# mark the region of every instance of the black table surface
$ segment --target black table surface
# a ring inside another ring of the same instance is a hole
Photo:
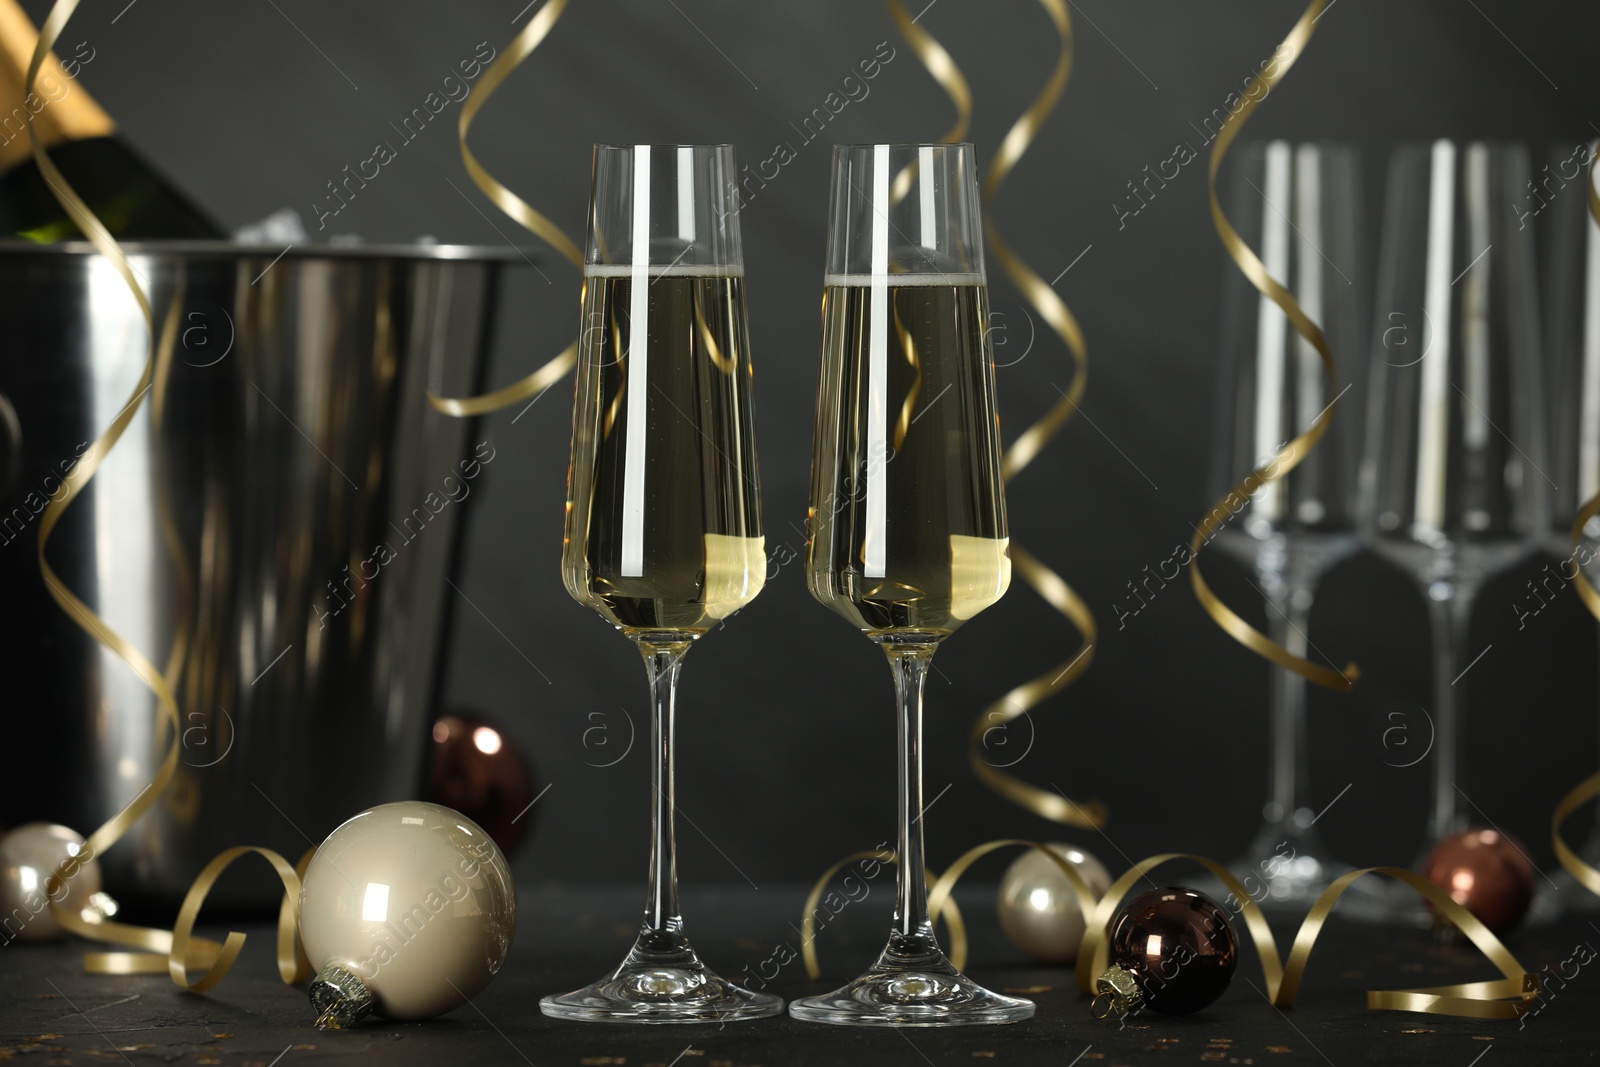
[[[1498,977],[1467,943],[1442,943],[1426,930],[1366,927],[1334,917],[1316,949],[1295,1007],[1282,1012],[1267,1001],[1259,962],[1247,946],[1229,991],[1203,1013],[1185,1017],[1140,1016],[1125,1026],[1093,1020],[1067,969],[1029,964],[998,932],[991,887],[970,886],[958,892],[972,939],[968,973],[994,988],[1025,993],[1039,1005],[1035,1019],[1010,1026],[868,1029],[808,1024],[784,1017],[722,1025],[651,1026],[574,1023],[546,1018],[538,1010],[539,996],[584,984],[617,962],[630,942],[642,901],[642,887],[534,885],[521,893],[518,938],[497,980],[471,1003],[440,1019],[399,1024],[375,1020],[346,1032],[318,1032],[302,989],[281,985],[273,963],[270,925],[244,924],[250,940],[233,972],[207,996],[183,993],[162,976],[107,977],[83,973],[83,943],[12,944],[0,951],[0,1061],[42,1065],[196,1063],[262,1067],[383,1057],[386,1067],[427,1064],[625,1065],[629,1067],[802,1067],[806,1065],[1007,1063],[1086,1067],[1203,1062],[1274,1065],[1317,1064],[1565,1065],[1600,1061],[1600,966],[1589,966],[1545,997],[1540,1012],[1518,1021],[1476,1021],[1433,1015],[1366,1010],[1364,990],[1444,984]],[[771,974],[788,957],[766,989],[788,998],[826,991],[867,965],[886,932],[889,900],[879,894],[844,908],[817,939],[825,980],[810,984],[797,954],[803,885],[687,889],[682,897],[689,930],[704,958],[729,979]],[[1580,946],[1600,945],[1600,920],[1593,912],[1511,934],[1507,943],[1529,970],[1558,966]],[[1279,931],[1280,950],[1286,953],[1291,933]]]

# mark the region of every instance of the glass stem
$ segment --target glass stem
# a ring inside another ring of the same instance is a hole
[[[1307,758],[1306,712],[1307,682],[1293,671],[1273,666],[1270,724],[1270,797],[1264,813],[1268,825],[1286,836],[1296,836],[1307,827],[1300,824],[1299,813],[1310,810]],[[1281,581],[1276,589],[1269,585],[1267,635],[1296,656],[1304,657],[1307,651],[1309,619],[1312,597],[1307,582]]]
[[[1457,682],[1464,664],[1468,664],[1465,647],[1473,595],[1459,588],[1450,590],[1444,599],[1429,598],[1434,664],[1433,695],[1434,739],[1431,792],[1431,810],[1427,828],[1428,846],[1462,827],[1457,789],[1459,708]]]
[[[691,639],[657,640],[660,635],[650,635],[650,639],[636,638],[645,662],[651,693],[651,837],[649,867],[649,890],[641,939],[653,942],[649,947],[670,950],[681,937],[682,922],[678,902],[674,820],[675,798],[673,742],[674,736],[675,694],[682,660]]]
[[[919,956],[936,947],[927,905],[922,816],[922,715],[924,687],[937,639],[921,640],[887,640],[883,643],[893,672],[897,693],[898,797],[897,894],[893,933],[889,950],[892,955]]]

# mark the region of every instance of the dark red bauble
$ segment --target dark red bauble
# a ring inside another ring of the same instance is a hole
[[[1109,1010],[1121,1014],[1144,1007],[1166,1014],[1188,1014],[1211,1004],[1227,989],[1237,965],[1238,943],[1223,909],[1208,896],[1183,886],[1151,890],[1125,903],[1112,919],[1108,931],[1110,968],[1101,979],[1101,990],[1112,1000]]]
[[[1423,875],[1446,892],[1455,902],[1465,907],[1495,934],[1502,933],[1517,925],[1532,901],[1535,879],[1534,867],[1517,842],[1499,831],[1480,827],[1458,832],[1443,839],[1430,851],[1423,865]]]
[[[434,722],[425,794],[427,800],[459,811],[484,829],[507,856],[511,856],[529,829],[536,813],[528,807],[534,796],[533,780],[526,762],[505,732],[481,717],[465,712],[450,712]]]

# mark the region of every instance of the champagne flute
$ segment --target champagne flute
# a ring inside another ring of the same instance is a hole
[[[1350,146],[1274,142],[1246,147],[1234,174],[1231,217],[1245,243],[1259,250],[1268,273],[1282,281],[1339,354],[1361,350],[1365,337],[1368,290],[1360,239],[1359,163]],[[1262,487],[1216,537],[1217,549],[1253,570],[1257,587],[1267,604],[1265,633],[1294,654],[1306,656],[1313,594],[1323,574],[1360,547],[1353,503],[1362,411],[1355,404],[1342,404],[1324,439],[1291,473]],[[1222,368],[1219,380],[1216,459],[1208,501],[1219,500],[1244,473],[1268,460],[1289,439],[1309,426],[1350,384],[1335,385],[1330,392],[1319,354],[1294,332],[1282,310],[1237,271],[1229,271],[1225,282]],[[1309,789],[1305,678],[1274,665],[1271,693],[1269,794],[1261,827],[1243,855],[1230,865],[1264,908],[1306,906],[1345,868],[1330,858],[1314,827],[1317,810]],[[1359,376],[1350,362],[1340,366],[1351,382]]]
[[[616,969],[583,989],[541,999],[545,1015],[590,1021],[687,1022],[757,1018],[781,1012],[782,1000],[724,981],[701,962],[683,932],[676,887],[673,750],[675,693],[682,658],[699,636],[752,600],[763,586],[766,570],[750,400],[751,376],[732,146],[597,145],[594,162],[562,571],[568,593],[621,630],[642,653],[651,691],[652,807],[649,888],[642,928],[630,953]]]
[[[939,641],[1005,594],[1011,574],[1004,504],[974,151],[970,144],[837,146],[834,151],[823,308],[823,334],[811,487],[807,576],[812,596],[850,621],[886,652],[897,690],[899,816],[896,910],[887,946],[867,973],[832,993],[791,1002],[796,1019],[849,1025],[939,1025],[1010,1022],[1033,1016],[1034,1004],[986,990],[955,970],[938,945],[928,913],[922,838],[922,703],[924,682]]]
[[[1600,228],[1591,217],[1586,186],[1594,178],[1589,166],[1600,144],[1566,143],[1551,153],[1538,190],[1520,201],[1533,215],[1548,205],[1550,245],[1547,278],[1548,397],[1552,408],[1551,475],[1557,486],[1543,547],[1561,562],[1545,567],[1538,584],[1530,580],[1517,608],[1523,626],[1535,625],[1528,616],[1542,612],[1545,601],[1563,595],[1581,570],[1591,584],[1600,587],[1600,518],[1588,520],[1576,549],[1569,540],[1576,512],[1600,489]],[[1567,910],[1590,912],[1600,909],[1600,898],[1563,870],[1538,885],[1530,917],[1535,920]],[[1600,865],[1600,828],[1599,824],[1576,852],[1590,865]]]
[[[1550,482],[1546,462],[1540,322],[1536,294],[1533,231],[1503,206],[1517,202],[1529,180],[1528,156],[1520,145],[1441,141],[1399,149],[1391,160],[1377,298],[1367,441],[1359,477],[1365,533],[1372,549],[1417,582],[1429,606],[1433,642],[1433,729],[1431,799],[1424,849],[1466,825],[1465,796],[1458,785],[1458,701],[1465,688],[1459,684],[1481,651],[1468,645],[1468,625],[1475,596],[1487,579],[1531,554],[1548,523]]]

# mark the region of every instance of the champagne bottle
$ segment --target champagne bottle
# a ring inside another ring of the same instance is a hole
[[[26,125],[31,110],[35,128],[54,165],[111,232],[118,238],[216,238],[226,236],[221,228],[119,137],[114,121],[75,79],[85,58],[76,55],[65,68],[53,54],[45,57],[31,95],[24,96],[25,75],[39,35],[17,0],[0,0],[0,237],[17,237],[41,243],[82,237],[79,227],[59,204],[33,158]]]

